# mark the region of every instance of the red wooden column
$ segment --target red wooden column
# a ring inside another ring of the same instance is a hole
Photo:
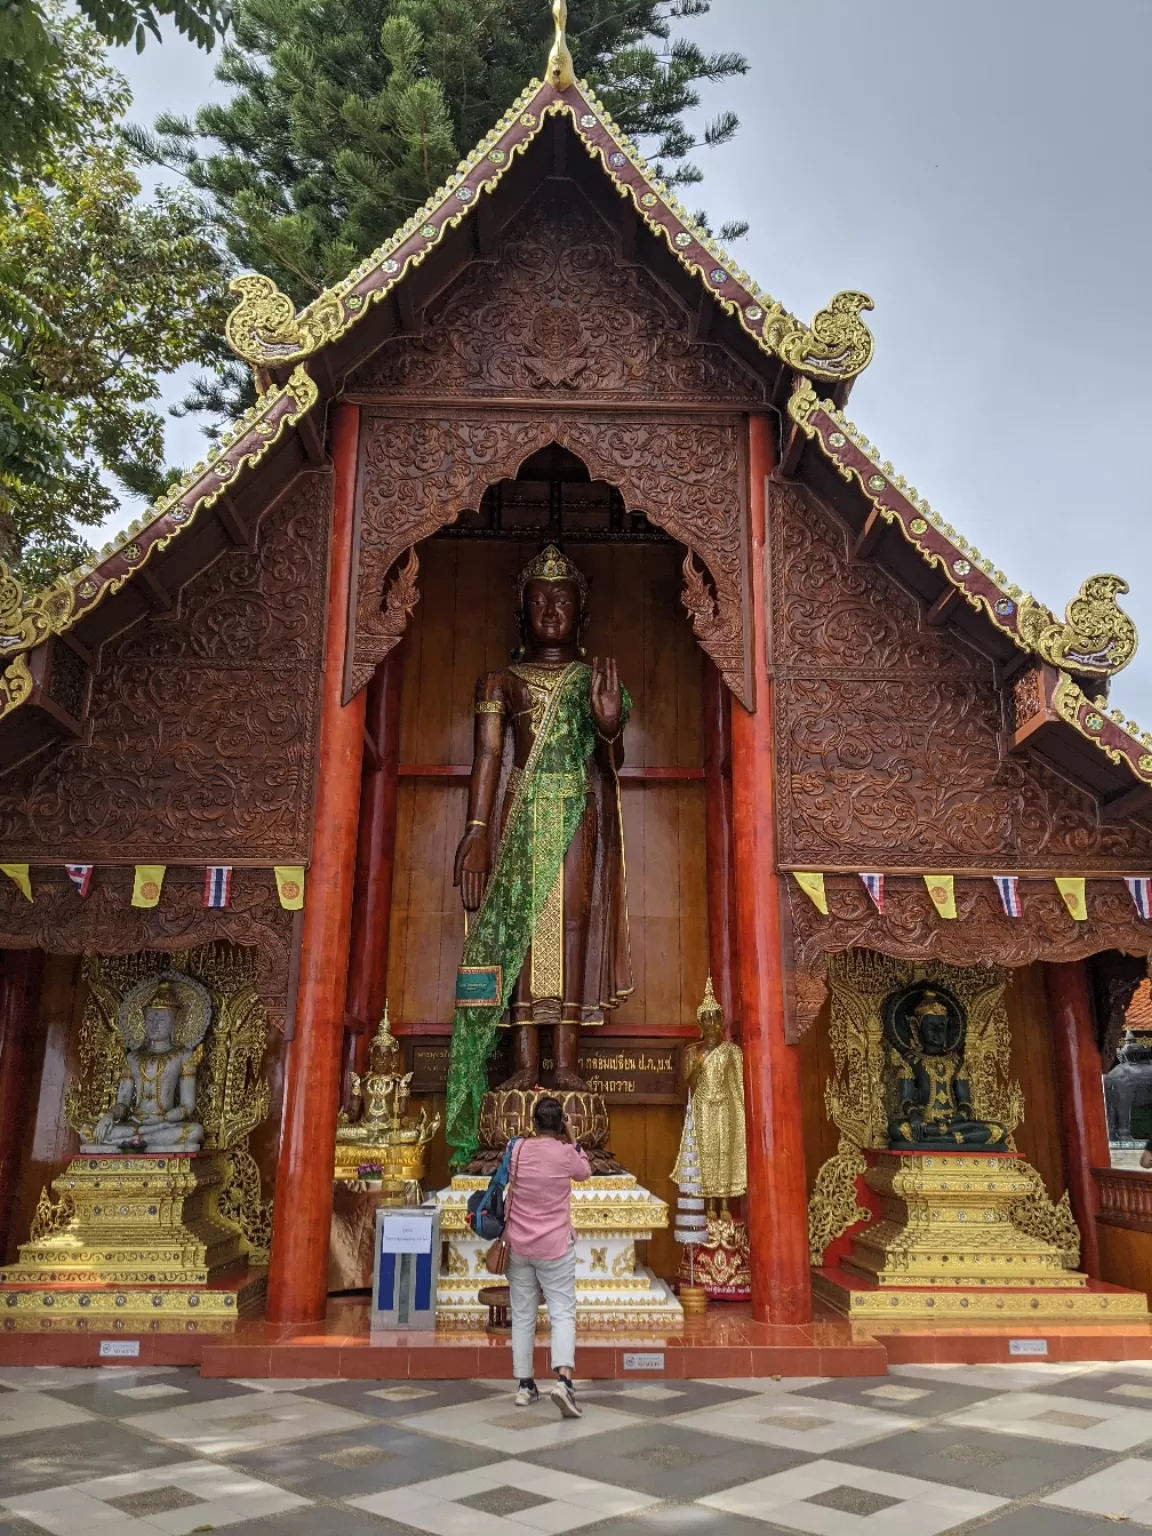
[[[708,952],[715,993],[723,1011],[730,1039],[739,1037],[736,922],[733,853],[731,757],[731,696],[714,664],[706,658],[703,685],[704,759],[708,904]]]
[[[356,1033],[350,1057],[353,1070],[366,1070],[368,1045],[386,1002],[392,894],[397,822],[401,676],[400,648],[396,646],[382,662],[367,690],[366,733],[373,754],[365,760],[362,784],[348,991],[348,1012],[366,1023],[367,1030]]]
[[[1066,1181],[1071,1208],[1081,1233],[1081,1267],[1091,1278],[1100,1278],[1096,1215],[1099,1208],[1099,1194],[1091,1169],[1109,1167],[1110,1159],[1099,1049],[1096,1040],[1090,988],[1085,962],[1048,963],[1044,967],[1060,1109],[1060,1135]]]
[[[365,691],[341,705],[352,545],[359,411],[354,405],[339,405],[332,420],[333,514],[327,607],[327,640],[321,691],[321,713],[311,861],[307,877],[294,1037],[289,1050],[277,1177],[267,1315],[272,1322],[315,1322],[325,1316],[332,1193],[332,1163],[338,1108],[364,742]]]
[[[751,1250],[753,1314],[758,1320],[787,1324],[806,1322],[811,1316],[806,1187],[798,1052],[785,1041],[785,1015],[781,963],[781,912],[777,869],[771,684],[767,664],[767,598],[764,566],[767,530],[767,483],[775,458],[770,422],[761,416],[750,420],[750,526],[751,604],[755,713],[734,702],[731,713],[733,820],[739,974],[748,1143],[748,1194],[746,1205]]]
[[[0,1263],[5,1261],[13,1207],[18,1184],[21,1148],[20,1130],[36,1108],[28,1106],[29,1085],[27,1070],[32,1054],[31,1049],[36,1029],[43,955],[39,949],[8,950],[0,958]]]

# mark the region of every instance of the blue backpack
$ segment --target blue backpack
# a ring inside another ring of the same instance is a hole
[[[473,1192],[468,1198],[466,1222],[480,1239],[494,1241],[503,1235],[505,1223],[505,1199],[513,1149],[521,1137],[509,1142],[498,1166],[491,1178],[486,1190]]]

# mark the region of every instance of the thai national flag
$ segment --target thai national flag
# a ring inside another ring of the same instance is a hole
[[[1147,920],[1152,916],[1152,877],[1126,877],[1126,882],[1138,913],[1141,918]]]
[[[860,877],[866,888],[878,912],[883,916],[884,910],[884,882],[885,878],[882,873],[866,873],[860,872]]]
[[[1019,877],[1015,875],[1002,875],[993,877],[999,893],[1005,913],[1008,917],[1017,918],[1021,916],[1021,906],[1018,888]]]
[[[206,866],[202,905],[206,908],[226,908],[230,906],[232,878],[232,866]]]
[[[65,869],[77,892],[81,898],[88,896],[93,868],[93,864],[65,864]]]

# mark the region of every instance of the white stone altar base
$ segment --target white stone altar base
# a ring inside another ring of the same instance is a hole
[[[602,1329],[623,1324],[638,1328],[679,1328],[683,1319],[682,1307],[667,1284],[636,1261],[635,1242],[649,1239],[653,1231],[668,1226],[669,1206],[639,1185],[633,1175],[597,1176],[572,1186],[572,1222],[576,1240],[577,1328]],[[484,1326],[489,1311],[477,1296],[482,1287],[501,1283],[486,1270],[485,1257],[491,1241],[477,1238],[465,1224],[468,1196],[487,1187],[488,1179],[459,1174],[436,1197],[441,1213],[441,1236],[446,1246],[446,1266],[439,1277],[437,1292],[437,1326]]]

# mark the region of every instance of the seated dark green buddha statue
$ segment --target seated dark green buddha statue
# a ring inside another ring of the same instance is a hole
[[[892,1048],[890,1060],[896,1076],[895,1095],[899,1111],[888,1121],[889,1146],[897,1150],[940,1151],[980,1150],[1006,1152],[1007,1130],[999,1123],[977,1119],[973,1112],[971,1084],[964,1063],[964,1021],[956,1002],[929,988],[920,988],[918,998],[906,996],[891,1014],[887,1033]]]

